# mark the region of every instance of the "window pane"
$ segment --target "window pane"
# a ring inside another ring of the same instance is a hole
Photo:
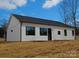
[[[26,35],[35,35],[35,27],[27,26],[26,29]]]
[[[10,31],[13,32],[13,30]]]
[[[58,35],[62,34],[60,33],[62,32],[58,31]]]
[[[72,36],[74,36],[74,30],[72,30]]]
[[[64,36],[67,36],[67,30],[64,30]]]
[[[45,35],[46,36],[48,32],[48,29],[46,28],[40,28],[40,35]]]

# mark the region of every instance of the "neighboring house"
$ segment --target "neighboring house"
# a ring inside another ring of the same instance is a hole
[[[41,41],[56,40],[74,40],[75,36],[75,34],[73,33],[75,33],[73,28],[62,23],[56,21],[46,20],[38,18],[24,16],[18,15],[12,15],[10,18],[10,20],[8,24],[7,31],[7,41]]]

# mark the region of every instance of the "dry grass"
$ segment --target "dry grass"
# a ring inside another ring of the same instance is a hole
[[[41,42],[2,42],[1,40],[0,45],[0,57],[11,57],[15,58],[16,57],[20,58],[23,57],[27,58],[28,56],[28,58],[31,57],[36,57],[34,58],[39,57],[43,57],[41,58],[46,57],[50,57],[48,58],[55,57],[79,57],[79,40],[74,40],[72,41],[55,41]]]

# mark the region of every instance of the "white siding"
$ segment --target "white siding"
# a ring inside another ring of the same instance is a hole
[[[44,26],[41,26],[33,24],[24,24],[26,23],[22,24],[22,41],[48,41],[48,36],[40,36],[40,29],[39,31],[40,27],[41,27],[45,28],[43,27],[48,28]],[[31,26],[35,27],[35,36],[26,35],[26,26]]]
[[[10,20],[10,21],[7,31],[7,41],[20,41],[20,24],[19,20],[17,20],[13,15]],[[13,30],[13,32],[10,31]]]
[[[56,40],[74,40],[75,36],[72,36],[72,30],[74,30],[70,28],[63,28],[59,27],[61,28],[58,27],[56,28],[54,28],[53,31],[53,39]],[[67,31],[67,36],[64,36],[64,30],[66,29]],[[61,34],[59,35],[58,36],[58,31],[61,31]]]
[[[64,38],[63,39],[64,33],[63,35],[63,30],[59,28],[55,28],[57,29],[53,29],[53,36],[54,40],[63,40]],[[59,35],[58,36],[58,32],[59,30],[61,34]]]
[[[64,39],[67,40],[74,40],[75,38],[75,36],[72,36],[72,29],[67,29],[67,36],[64,36]]]
[[[22,37],[21,35],[22,39],[21,37],[22,41],[48,41],[48,36],[40,36],[40,28],[51,28],[52,32],[51,30],[52,34],[52,40],[74,40],[75,36],[72,36],[72,30],[74,29],[70,28],[61,27],[53,26],[44,25],[36,24],[28,23],[23,23],[22,26],[21,30],[22,29],[21,33]],[[20,24],[19,20],[18,20],[13,16],[12,15],[10,23],[7,30],[7,41],[20,41]],[[35,27],[35,36],[30,36],[26,35],[26,26],[31,26]],[[67,36],[64,36],[64,32],[65,28],[67,31]],[[58,31],[61,31],[61,34],[59,35],[58,36]],[[10,31],[13,30],[13,32]]]
[[[74,40],[74,36],[72,36],[72,30],[74,29],[61,27],[54,26],[42,25],[38,24],[24,23],[22,25],[22,41],[40,41],[45,40],[43,41],[48,41],[48,36],[40,36],[40,27],[47,28],[51,28],[52,30],[52,40]],[[31,26],[35,27],[35,36],[30,36],[26,35],[26,26]],[[64,36],[64,29],[67,29],[67,36]],[[61,35],[58,35],[58,31],[61,31]]]

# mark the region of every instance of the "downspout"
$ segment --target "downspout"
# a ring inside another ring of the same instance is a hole
[[[20,42],[22,42],[22,22],[20,22]]]

